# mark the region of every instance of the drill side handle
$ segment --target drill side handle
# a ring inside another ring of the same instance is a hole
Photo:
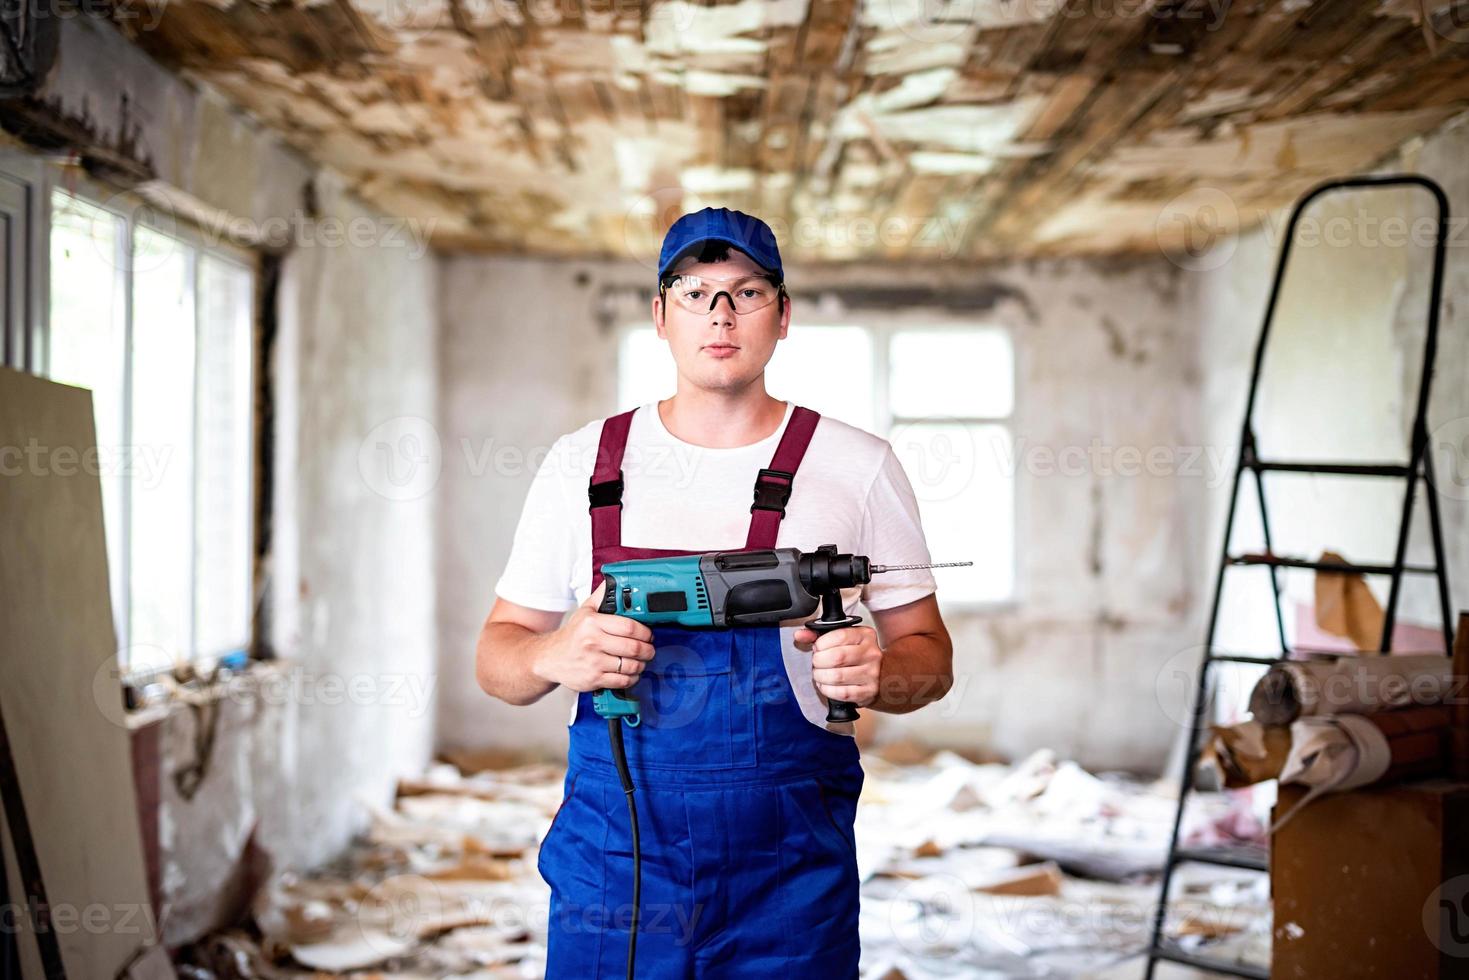
[[[839,590],[831,590],[822,596],[822,615],[817,619],[805,622],[804,626],[819,635],[836,630],[861,624],[863,620],[860,616],[850,616],[845,613]],[[828,700],[827,722],[855,722],[860,716],[856,705],[850,702],[835,700]]]

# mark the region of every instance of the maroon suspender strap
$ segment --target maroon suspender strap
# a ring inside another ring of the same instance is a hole
[[[760,471],[756,479],[746,549],[774,548],[779,526],[792,490],[794,478],[820,417],[819,413],[800,406],[796,406],[768,467]],[[588,491],[593,550],[621,546],[621,504],[624,486],[621,467],[633,410],[603,420],[594,472],[589,482]]]
[[[623,487],[621,466],[632,416],[636,408],[604,420],[599,442],[594,472],[589,481],[588,492],[593,548],[615,547],[621,544],[621,514]]]
[[[752,516],[745,549],[767,549],[776,547],[778,529],[793,487],[794,478],[820,417],[819,413],[797,405],[768,467],[760,471],[754,486],[754,502],[751,507]]]

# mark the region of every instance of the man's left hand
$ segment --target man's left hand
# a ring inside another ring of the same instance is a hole
[[[813,679],[816,689],[829,700],[847,701],[861,708],[877,699],[883,653],[879,644],[876,629],[864,626],[852,626],[820,634],[804,627],[798,628],[792,638],[799,649],[813,649]]]

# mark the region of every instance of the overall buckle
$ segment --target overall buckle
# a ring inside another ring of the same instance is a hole
[[[618,475],[615,479],[601,482],[589,482],[588,495],[591,508],[616,505],[621,508],[624,485],[622,471],[619,468]]]
[[[759,470],[754,489],[754,503],[750,506],[751,513],[758,509],[773,511],[783,517],[791,494],[794,473],[767,468]]]

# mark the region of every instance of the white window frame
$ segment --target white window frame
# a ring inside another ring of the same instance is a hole
[[[856,315],[842,315],[832,318],[802,314],[801,324],[791,323],[791,331],[803,327],[855,326],[870,332],[873,352],[872,383],[874,433],[888,440],[896,425],[926,421],[926,417],[895,416],[890,405],[889,388],[892,338],[901,332],[990,329],[1004,332],[1011,343],[1013,404],[1009,416],[942,416],[943,421],[1003,426],[1010,433],[1013,457],[1019,459],[1018,433],[1025,395],[1019,380],[1025,375],[1017,330],[1002,317],[955,318],[951,315],[894,314],[865,315],[859,310]],[[1024,468],[1017,465],[1011,475],[1013,504],[1011,526],[1012,542],[1010,568],[1012,587],[1009,596],[999,599],[943,599],[943,607],[950,612],[982,614],[1013,611],[1021,604],[1024,588],[1021,557],[1026,513],[1023,489]],[[641,322],[624,320],[614,333],[615,352],[619,366],[627,337],[636,331],[652,329],[651,320]],[[965,560],[971,556],[933,555],[933,561]]]
[[[0,339],[0,363],[19,371],[37,373],[42,335],[47,317],[49,290],[48,262],[49,254],[49,207],[48,168],[39,157],[19,149],[0,150],[0,177],[21,199],[20,208],[13,212],[9,207],[3,208],[6,218],[20,217],[25,224],[19,235],[11,235],[8,243],[12,273],[19,265],[20,311],[0,322],[0,331],[4,331],[7,320],[9,329]]]
[[[123,220],[120,253],[113,265],[124,299],[124,366],[122,432],[123,446],[132,444],[132,364],[134,307],[132,265],[137,212],[146,206],[144,199],[134,193],[117,191],[89,178],[62,173],[59,167],[44,167],[37,190],[43,216],[39,250],[49,260],[53,193],[59,190]],[[211,242],[181,218],[170,215],[171,227],[152,229],[189,245],[189,293],[195,309],[197,331],[199,256],[206,254],[249,271],[252,284],[250,319],[252,325],[250,379],[251,407],[261,368],[253,327],[259,318],[259,265],[255,253],[223,242]],[[121,480],[121,517],[118,528],[121,554],[110,564],[109,575],[118,574],[124,580],[112,589],[113,613],[119,651],[131,645],[130,620],[131,519],[131,480]],[[247,464],[249,502],[246,535],[253,543],[259,514],[256,477],[258,433],[252,409]],[[36,326],[30,346],[29,371],[43,377],[50,377],[49,350],[50,311]],[[255,587],[253,566],[247,575],[249,614],[243,648],[248,656],[256,646]],[[197,581],[190,566],[189,636],[191,647],[197,635]],[[194,555],[198,490],[195,472],[189,517],[190,555]],[[140,669],[123,664],[124,677],[135,678],[166,672],[167,668]],[[206,666],[220,657],[190,649],[187,662]],[[197,435],[199,402],[197,388],[192,402],[191,434]],[[49,299],[51,286],[48,266],[41,293]],[[199,345],[195,342],[195,382],[197,386]]]

